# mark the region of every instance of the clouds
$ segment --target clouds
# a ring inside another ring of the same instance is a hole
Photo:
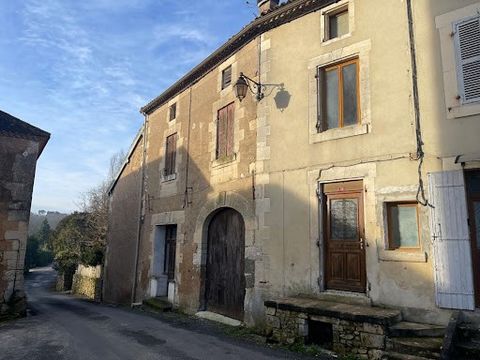
[[[0,0],[0,54],[0,108],[52,133],[52,137],[39,161],[33,203],[33,209],[74,210],[78,195],[101,181],[107,173],[109,158],[120,149],[127,149],[143,120],[138,110],[197,64],[252,19],[251,9],[245,7],[243,0],[218,1],[206,0],[191,2],[171,0],[26,0],[19,2]]]

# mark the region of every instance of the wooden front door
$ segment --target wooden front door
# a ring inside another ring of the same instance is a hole
[[[207,310],[243,321],[245,289],[244,263],[245,251],[245,231],[243,218],[238,212],[232,209],[224,209],[217,213],[212,219],[209,225],[208,232],[208,254],[206,274],[206,296]]]
[[[327,289],[331,289],[358,292],[365,292],[366,286],[366,274],[363,219],[363,186],[361,181],[348,182],[329,184],[324,185],[325,205],[325,229],[324,229],[326,249],[325,268]]]
[[[472,261],[474,277],[475,295],[475,299],[476,307],[480,307],[480,171],[467,171],[466,174],[467,196],[469,216],[469,223],[471,244],[472,256]]]

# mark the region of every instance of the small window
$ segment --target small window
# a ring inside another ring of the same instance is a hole
[[[388,250],[403,249],[417,249],[420,247],[419,238],[419,229],[418,206],[417,202],[400,202],[396,203],[387,203],[387,215],[388,237]]]
[[[222,71],[222,89],[224,89],[230,85],[232,81],[232,67],[231,65]]]
[[[172,134],[166,138],[165,161],[164,176],[170,176],[175,174],[176,151],[176,138],[177,134]]]
[[[325,30],[326,28],[325,40],[328,40],[340,37],[344,35],[349,33],[349,15],[347,7],[343,7],[334,11],[333,11],[326,14],[326,23]]]
[[[174,104],[172,104],[169,108],[169,121],[171,121],[175,119],[176,117],[176,113],[177,107],[175,102]]]
[[[218,111],[217,126],[217,140],[216,155],[216,159],[224,159],[233,156],[234,125],[234,103],[232,103]]]
[[[357,125],[360,121],[359,94],[358,63],[358,59],[349,61],[319,69],[317,76],[318,80],[318,111],[317,130],[320,132],[335,128],[340,128],[352,125]]]
[[[457,58],[457,72],[459,83],[460,98],[463,104],[466,104],[480,101],[480,15],[476,17],[461,21],[455,24],[455,39]]]

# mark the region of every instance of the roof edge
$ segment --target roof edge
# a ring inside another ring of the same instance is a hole
[[[220,63],[237,52],[256,37],[270,30],[334,3],[341,0],[292,0],[263,15],[258,17],[245,27],[216,50],[204,60],[162,93],[140,109],[141,114],[150,114],[170,99],[194,84],[211,71]]]

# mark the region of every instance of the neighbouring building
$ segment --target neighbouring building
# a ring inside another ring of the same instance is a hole
[[[26,310],[26,302],[24,290],[24,262],[28,231],[28,227],[36,165],[38,159],[49,139],[50,134],[0,110],[0,297],[0,318],[4,316],[14,316],[23,315]]]
[[[258,0],[261,15],[153,101],[141,108],[146,120],[112,189],[104,297],[110,302],[136,303],[150,297],[166,297],[176,306],[192,313],[206,309],[255,325],[266,321],[280,332],[284,316],[292,316],[293,337],[308,333],[312,303],[296,304],[290,297],[343,300],[399,309],[400,314],[385,312],[385,324],[402,319],[445,325],[454,309],[470,311],[480,306],[480,1],[476,0],[369,1],[349,0],[292,0],[279,6],[277,1]],[[385,328],[365,327],[371,345],[360,348],[362,356],[380,357],[386,346]],[[353,332],[335,348],[348,353],[356,336],[364,337],[359,324],[349,323]],[[250,84],[251,90],[242,101],[241,85]],[[276,312],[288,308],[288,315]]]

